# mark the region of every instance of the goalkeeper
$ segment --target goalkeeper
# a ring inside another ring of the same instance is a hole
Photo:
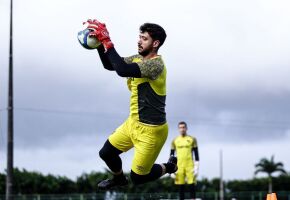
[[[120,77],[127,77],[127,82],[128,88],[131,93],[130,102],[130,113],[128,119],[118,128],[111,134],[100,151],[99,154],[113,174],[113,178],[101,181],[97,186],[101,189],[109,189],[115,186],[123,186],[128,184],[127,177],[123,174],[122,165],[122,161],[119,155],[134,147],[134,155],[130,175],[132,182],[137,185],[156,180],[166,173],[174,173],[177,169],[177,161],[175,157],[170,157],[167,163],[159,164],[154,164],[167,138],[168,132],[168,125],[166,119],[165,107],[166,93],[166,69],[163,59],[157,52],[164,42],[166,38],[166,34],[163,28],[156,24],[146,23],[141,26],[138,43],[138,54],[128,57],[123,58],[119,56],[109,36],[109,33],[105,25],[96,20],[87,20],[88,27],[91,31],[90,36],[98,39],[102,44],[97,49],[104,68],[111,71],[115,71]]]
[[[189,184],[190,192],[190,198],[195,200],[196,194],[195,189],[197,174],[198,176],[199,162],[199,156],[197,142],[196,138],[191,136],[187,134],[187,126],[186,122],[179,122],[178,127],[180,135],[175,138],[172,142],[170,156],[174,156],[175,152],[177,156],[178,161],[177,163],[178,169],[175,176],[175,184],[179,186],[179,195],[181,200],[185,199],[184,198],[185,188],[185,183]],[[193,160],[193,153],[195,158]]]

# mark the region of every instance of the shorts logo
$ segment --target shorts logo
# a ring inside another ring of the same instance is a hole
[[[138,166],[136,166],[139,171],[143,171],[144,169],[144,167],[142,166],[136,165]]]

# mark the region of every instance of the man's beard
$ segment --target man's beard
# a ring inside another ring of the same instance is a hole
[[[147,56],[153,50],[150,48],[144,50],[142,49],[142,51],[138,51],[139,54],[144,57]],[[141,47],[142,48],[142,47]]]

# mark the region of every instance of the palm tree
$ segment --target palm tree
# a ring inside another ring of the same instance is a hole
[[[255,166],[256,168],[255,175],[261,172],[267,173],[269,179],[268,190],[269,193],[272,193],[272,174],[276,172],[280,172],[284,174],[286,174],[286,172],[283,167],[283,163],[281,162],[275,163],[274,160],[274,156],[271,156],[271,159],[269,160],[266,158],[262,158],[259,163],[258,162]]]

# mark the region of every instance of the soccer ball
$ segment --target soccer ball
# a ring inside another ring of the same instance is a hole
[[[101,42],[94,37],[90,37],[89,34],[92,30],[90,30],[87,28],[84,29],[80,31],[79,31],[77,36],[78,40],[83,47],[90,50],[95,49],[100,45],[101,45]]]

